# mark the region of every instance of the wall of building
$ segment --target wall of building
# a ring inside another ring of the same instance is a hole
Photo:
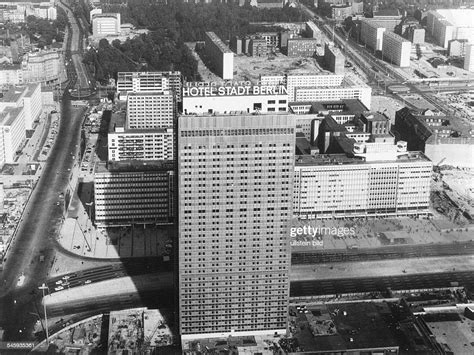
[[[222,79],[227,80],[227,79],[232,80],[233,78],[233,58],[234,54],[217,36],[214,32],[206,32],[205,43],[205,50],[209,59],[211,60],[216,69],[217,73]]]
[[[377,162],[358,164],[334,164],[305,166],[296,164],[293,203],[293,212],[296,217],[339,215],[367,215],[375,214],[382,215],[386,213],[395,214],[426,212],[429,206],[429,197],[431,178],[432,162],[428,160],[409,162]]]
[[[286,333],[289,286],[288,274],[289,266],[288,222],[292,214],[291,201],[295,143],[294,120],[284,115],[250,115],[246,116],[182,116],[178,118],[179,220],[179,250],[180,332],[183,339],[217,336]]]
[[[174,137],[172,128],[167,130],[153,131],[154,130],[141,131],[117,132],[108,134],[108,159],[113,161],[128,160],[174,160]]]
[[[110,172],[96,173],[94,177],[94,191],[95,221],[99,226],[112,225],[119,225],[137,223],[147,223],[166,224],[172,222],[175,216],[174,195],[175,190],[174,185],[174,171],[133,171],[131,172]]]
[[[128,95],[127,106],[127,129],[146,129],[169,128],[173,127],[174,112],[175,114],[173,95],[168,93],[132,93]]]
[[[382,54],[385,59],[389,62],[393,64],[397,65],[401,67],[409,67],[410,65],[411,43],[402,37],[392,32],[385,31],[383,35]]]
[[[239,111],[249,113],[257,111],[262,113],[281,112],[286,112],[288,109],[288,97],[285,93],[280,95],[260,95],[238,96],[212,96],[204,97],[200,96],[190,97],[183,97],[183,113],[188,114],[195,113],[199,114],[208,113],[224,113],[237,112]]]
[[[330,100],[353,99],[359,99],[369,110],[371,106],[371,94],[372,92],[370,87],[355,87],[349,87],[311,88],[297,88],[295,91],[295,101],[326,101]]]

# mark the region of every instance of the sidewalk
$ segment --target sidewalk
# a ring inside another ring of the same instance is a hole
[[[172,245],[171,244],[173,229],[171,226],[159,226],[149,225],[145,226],[117,227],[102,229],[98,229],[93,225],[85,208],[89,209],[88,202],[82,203],[76,192],[71,202],[62,227],[58,241],[63,248],[77,255],[89,258],[102,259],[118,259],[138,257],[146,257],[161,256],[170,254]],[[91,186],[89,189],[85,189],[83,199],[84,201],[90,201],[92,197]]]

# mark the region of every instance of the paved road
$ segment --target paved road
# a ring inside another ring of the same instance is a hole
[[[61,106],[61,122],[56,142],[44,167],[42,175],[34,190],[26,207],[15,238],[8,252],[1,277],[3,284],[0,293],[0,326],[6,330],[6,339],[25,339],[25,332],[28,334],[37,318],[28,312],[36,312],[34,302],[38,300],[39,292],[36,287],[46,280],[46,275],[51,264],[57,244],[55,240],[63,214],[63,205],[58,203],[60,193],[64,193],[68,187],[69,183],[70,170],[74,163],[71,152],[76,156],[79,145],[80,131],[84,109],[72,109],[68,98],[64,97]],[[17,288],[17,280],[23,272],[25,276],[24,285]],[[45,261],[40,263],[39,256],[41,252],[45,257]]]
[[[68,18],[69,24],[71,30],[70,45],[70,54],[74,67],[75,75],[77,75],[77,80],[74,84],[75,89],[81,90],[86,90],[88,91],[81,93],[85,96],[91,93],[86,89],[89,89],[90,87],[89,79],[87,75],[87,70],[82,62],[83,46],[84,31],[80,25],[77,19],[74,15],[70,6],[64,2],[58,2],[58,6],[62,8],[66,13]],[[68,64],[68,70],[72,65],[73,64]]]

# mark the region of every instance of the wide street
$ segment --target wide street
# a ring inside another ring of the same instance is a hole
[[[79,146],[80,130],[83,114],[85,108],[72,109],[69,98],[64,97],[61,106],[61,122],[56,142],[44,167],[43,174],[37,184],[24,211],[15,237],[6,256],[2,278],[3,285],[0,296],[0,326],[6,330],[6,339],[24,339],[23,332],[30,330],[37,318],[33,313],[37,312],[34,302],[38,300],[39,293],[38,286],[46,280],[46,275],[51,264],[56,243],[55,237],[63,217],[63,204],[59,202],[59,195],[68,189],[70,173],[74,163],[72,154],[76,155]],[[25,277],[23,286],[17,287],[18,279],[23,273]],[[40,254],[45,255],[45,260],[40,262]]]

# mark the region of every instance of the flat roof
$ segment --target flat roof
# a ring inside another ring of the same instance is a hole
[[[18,115],[23,109],[23,107],[8,107],[6,108],[0,112],[0,125],[3,126],[8,126],[12,124]]]
[[[391,310],[387,302],[354,302],[311,306],[307,306],[307,313],[299,313],[294,306],[290,306],[290,310],[296,315],[295,337],[298,341],[299,346],[303,348],[305,352],[318,351],[340,351],[351,349],[398,348],[398,342],[389,326],[395,326],[395,321],[391,321]]]
[[[0,98],[1,103],[2,102],[17,102],[17,101],[24,93],[27,87],[23,86],[11,86],[8,91],[4,93],[2,98]]]
[[[208,31],[210,32],[206,32],[206,34],[213,43],[218,46],[220,50],[224,53],[233,53],[224,43],[214,32]]]
[[[137,160],[123,160],[119,161],[100,162],[96,163],[95,170],[96,173],[109,173],[132,172],[142,172],[165,171],[174,170],[174,161],[158,160],[151,160],[147,161]]]
[[[396,160],[390,160],[376,161],[366,162],[363,158],[357,157],[351,157],[344,154],[327,154],[305,155],[295,156],[295,166],[313,166],[336,165],[349,165],[366,164],[390,162],[414,162],[412,161],[428,162],[430,161],[422,152],[418,151],[411,151],[406,154],[398,156]]]

